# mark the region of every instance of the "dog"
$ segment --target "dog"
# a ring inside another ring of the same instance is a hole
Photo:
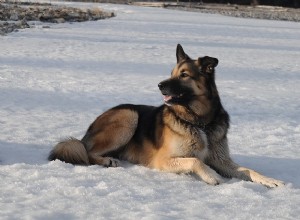
[[[191,59],[184,51],[179,43],[176,50],[177,63],[172,71],[170,78],[159,83],[158,86],[164,98],[164,104],[158,107],[143,105],[124,104],[114,107],[100,115],[90,126],[82,139],[69,138],[58,143],[50,153],[48,159],[53,160],[58,159],[72,164],[91,165],[101,165],[107,167],[116,167],[120,164],[119,160],[124,160],[151,168],[174,173],[192,173],[199,177],[205,182],[212,185],[216,185],[224,182],[223,177],[230,178],[236,178],[262,184],[270,188],[285,185],[282,181],[267,177],[253,170],[238,165],[231,159],[228,146],[227,133],[230,121],[229,116],[222,105],[215,81],[215,70],[219,59],[207,56]]]

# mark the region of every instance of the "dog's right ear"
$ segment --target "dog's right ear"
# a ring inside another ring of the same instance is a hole
[[[190,59],[189,57],[184,51],[181,45],[179,44],[178,43],[176,51],[177,63],[178,63],[184,60]]]

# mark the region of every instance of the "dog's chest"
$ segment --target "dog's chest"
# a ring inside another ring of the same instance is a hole
[[[196,157],[204,160],[207,155],[208,151],[208,143],[206,134],[200,129],[196,128],[192,128],[194,129],[187,129],[183,134],[179,135],[175,135],[170,139],[171,143],[170,144],[172,156],[177,157]]]

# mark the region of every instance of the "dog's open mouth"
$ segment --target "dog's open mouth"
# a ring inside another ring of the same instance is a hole
[[[172,98],[172,96],[166,95],[164,95],[163,98],[165,102],[167,102],[171,100]]]
[[[181,94],[177,96],[165,95],[164,93],[163,96],[164,102],[169,104],[171,102],[180,100],[184,95],[185,94]]]

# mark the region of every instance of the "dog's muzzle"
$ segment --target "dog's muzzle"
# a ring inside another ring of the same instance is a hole
[[[169,80],[165,80],[159,83],[158,86],[163,96],[164,102],[169,105],[171,104],[178,103],[178,101],[181,101],[181,99],[183,95],[184,94],[176,90],[180,88],[180,87],[179,83],[175,80],[173,80],[167,79]]]
[[[170,85],[168,84],[170,84],[169,80],[165,80],[165,81],[160,82],[158,85],[159,88],[162,94],[162,95],[166,96],[167,95],[171,95],[170,92],[171,94],[170,89]]]

